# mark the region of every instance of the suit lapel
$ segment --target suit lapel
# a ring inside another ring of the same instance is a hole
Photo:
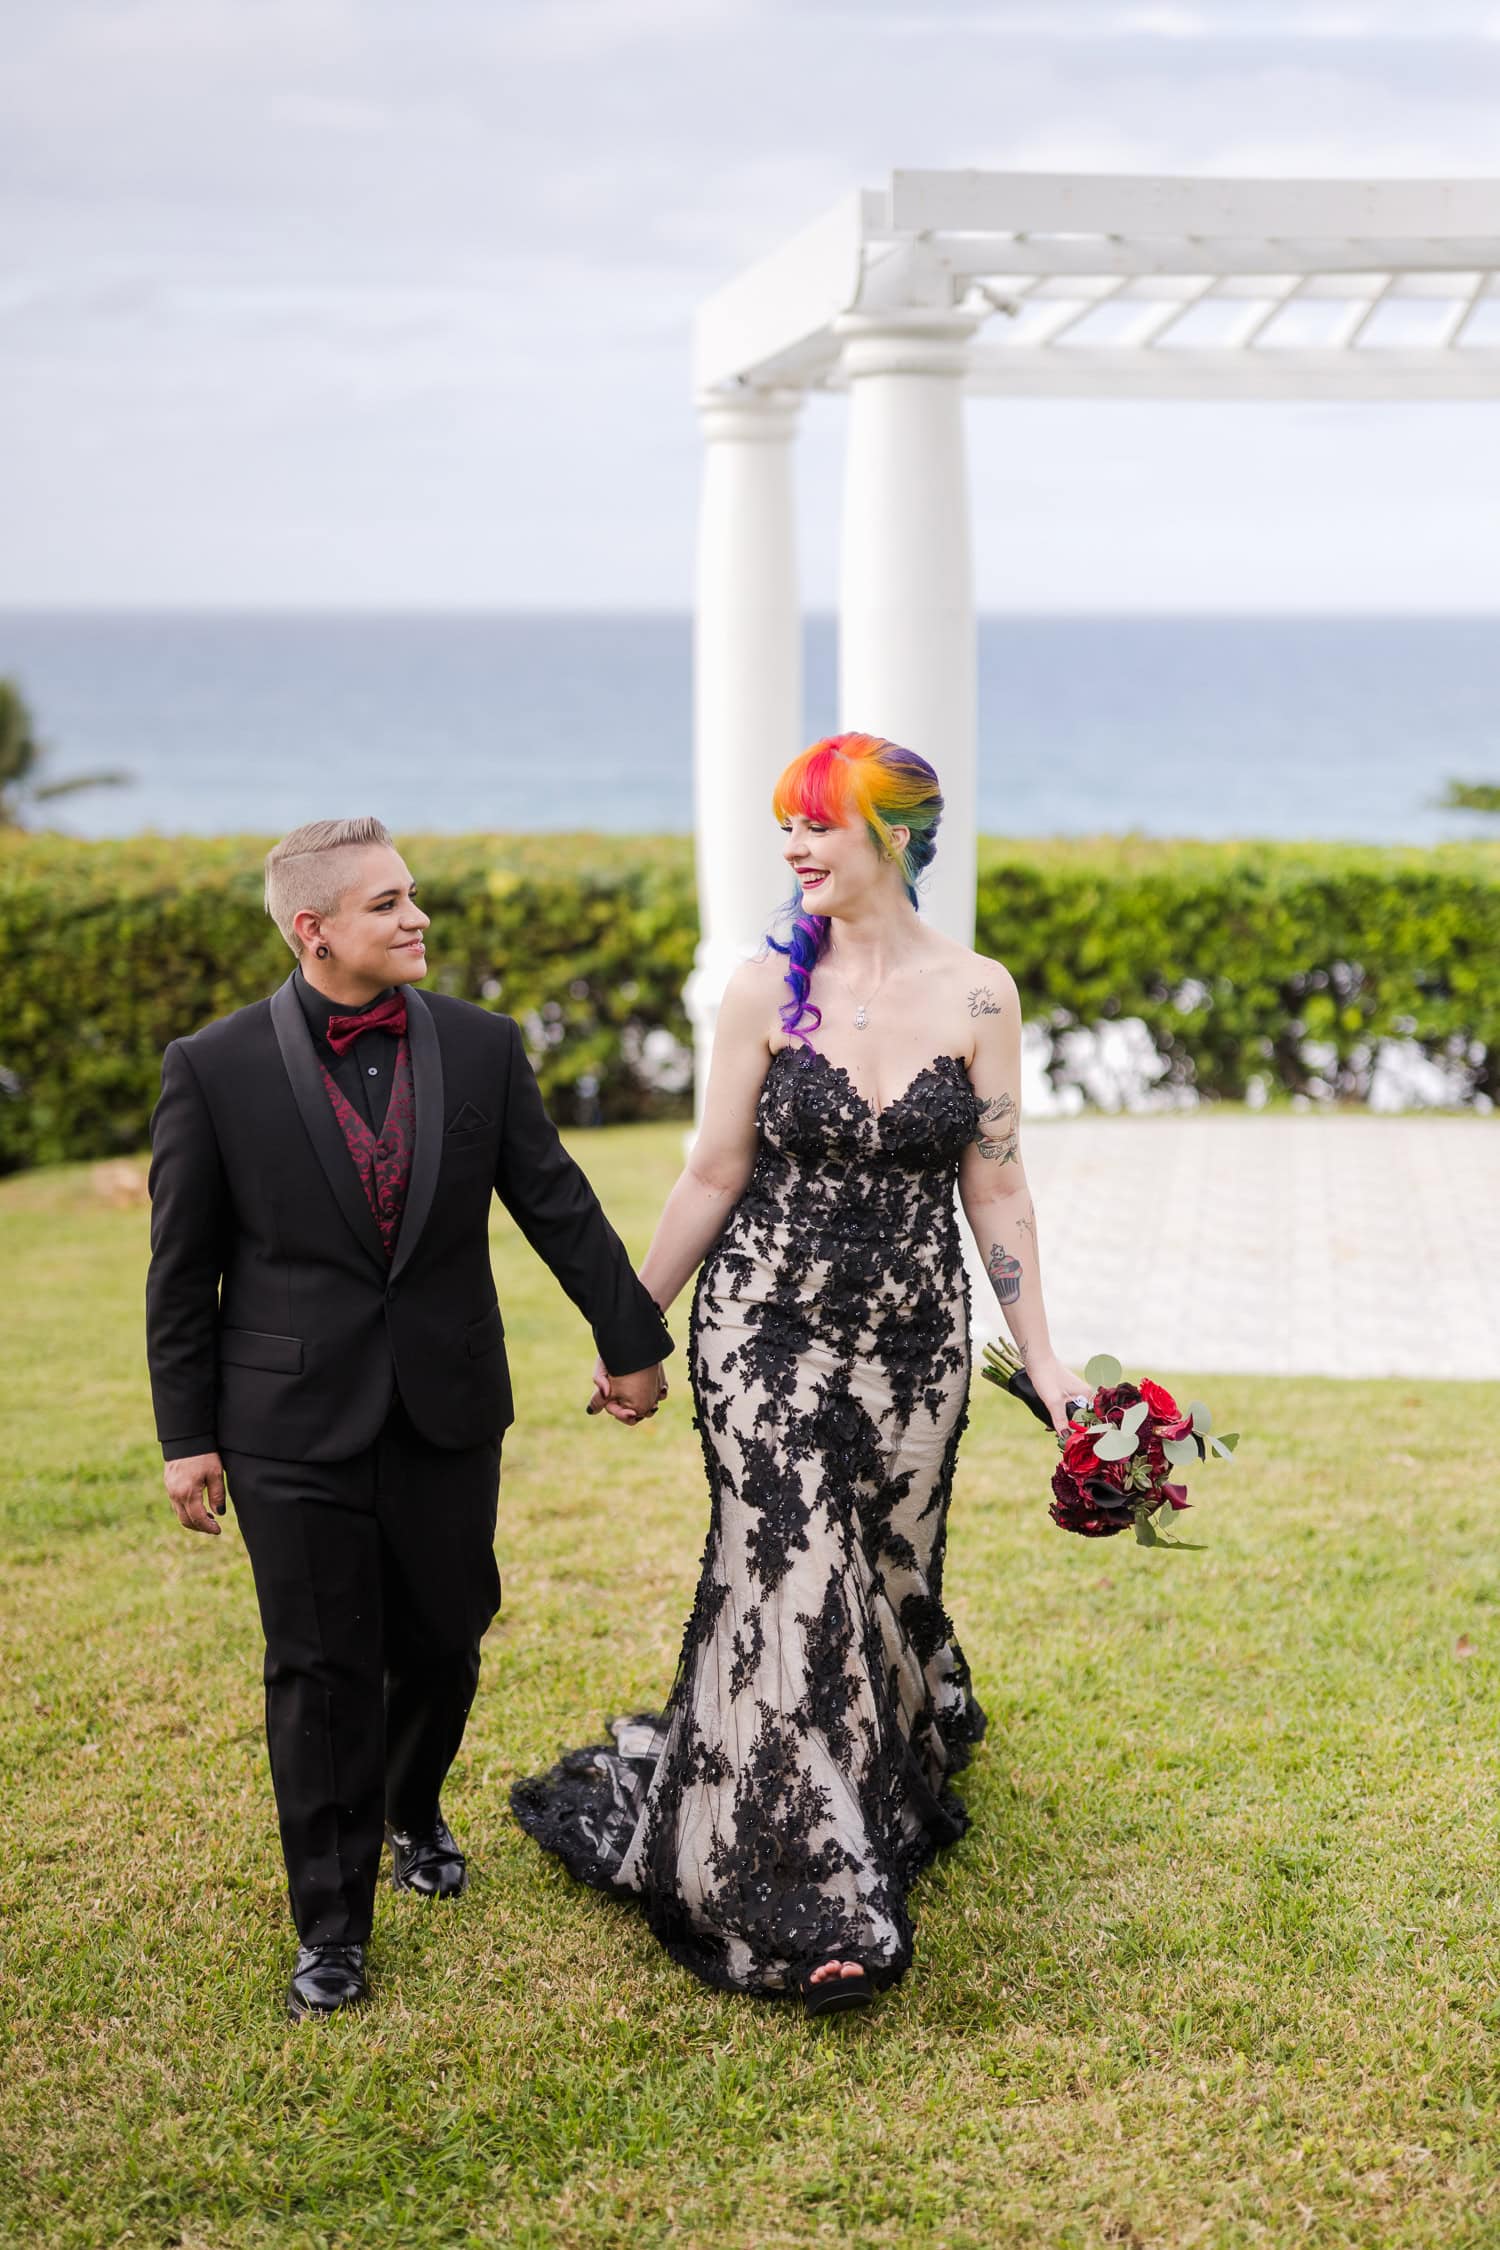
[[[272,997],[270,1004],[272,1023],[302,1121],[341,1212],[359,1242],[384,1273],[387,1263],[379,1231],[326,1091],[313,1041],[291,978]]]
[[[445,1104],[441,1053],[434,1018],[418,990],[407,986],[408,1038],[413,1078],[415,1106],[414,1148],[408,1190],[390,1273],[393,1281],[410,1259],[431,1211],[440,1168]]]

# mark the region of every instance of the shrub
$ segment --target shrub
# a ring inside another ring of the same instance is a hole
[[[1488,842],[1420,850],[1337,845],[1161,843],[1133,839],[981,847],[979,942],[1013,969],[1030,1019],[1054,1030],[1138,1017],[1165,1065],[1165,1083],[1223,1099],[1275,1093],[1319,1099],[1365,1099],[1382,1049],[1396,1043],[1436,1064],[1459,1100],[1493,1101],[1500,1034],[1500,849]]]
[[[1168,1087],[1229,1099],[1265,1091],[1321,1099],[1364,1097],[1383,1047],[1398,1042],[1441,1066],[1459,1098],[1492,1100],[1500,1021],[1500,847],[1489,843],[1416,850],[1273,844],[1200,845],[1126,839],[982,845],[978,942],[1015,972],[1029,1017],[1055,1035],[1133,1017],[1146,1026]],[[267,992],[286,975],[291,958],[261,909],[261,840],[136,838],[107,844],[13,835],[0,841],[0,1168],[133,1151],[143,1144],[166,1042]],[[683,1112],[688,1100],[678,1063],[690,1037],[680,998],[697,938],[689,839],[469,836],[403,840],[435,922],[433,985],[519,1018],[555,1116],[615,1120]],[[1072,1072],[1065,1039],[1054,1045],[1052,1074],[1062,1084]]]
[[[262,909],[261,869],[266,840],[137,838],[104,844],[37,837],[0,840],[0,1168],[139,1150],[159,1087],[161,1051],[170,1040],[270,992],[290,972],[291,954]],[[670,1058],[690,1041],[681,999],[697,936],[688,840],[446,837],[402,840],[435,923],[434,966],[427,986],[504,1010],[520,1019],[555,1116],[613,1121],[682,1112],[690,1098],[671,1086]],[[651,1033],[666,1034],[668,1068],[651,1062]]]

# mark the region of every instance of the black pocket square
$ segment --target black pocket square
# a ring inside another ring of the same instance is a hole
[[[492,1120],[472,1103],[466,1102],[446,1126],[446,1133],[450,1135],[488,1127]]]

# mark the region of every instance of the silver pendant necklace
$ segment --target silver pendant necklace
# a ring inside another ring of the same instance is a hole
[[[839,976],[851,998],[856,1000],[855,1009],[852,1019],[853,1027],[860,1030],[867,1028],[869,1021],[869,1009],[893,971],[888,970],[864,1002],[858,1001],[847,978],[841,970],[835,969],[834,973]]]

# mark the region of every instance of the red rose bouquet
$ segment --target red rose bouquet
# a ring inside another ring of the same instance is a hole
[[[1093,1387],[1092,1398],[1071,1400],[1068,1429],[1057,1436],[1062,1456],[1052,1478],[1051,1520],[1061,1528],[1089,1537],[1111,1536],[1131,1527],[1142,1545],[1187,1548],[1191,1543],[1164,1536],[1162,1528],[1190,1505],[1185,1485],[1171,1476],[1211,1457],[1232,1458],[1239,1434],[1214,1435],[1210,1410],[1198,1401],[1183,1410],[1163,1387],[1146,1377],[1137,1385],[1124,1381],[1120,1361],[1103,1353],[1088,1361],[1084,1377]],[[1009,1345],[985,1347],[983,1376],[1022,1401],[1051,1429],[1051,1418],[1016,1352]]]

